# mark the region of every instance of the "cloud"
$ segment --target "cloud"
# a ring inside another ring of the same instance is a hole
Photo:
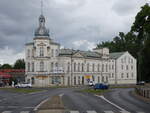
[[[76,50],[77,49],[81,49],[82,47],[82,50],[93,50],[96,46],[97,45],[93,42],[90,42],[86,40],[80,40],[73,42],[73,44]]]
[[[128,32],[131,26],[134,21],[135,16],[140,9],[140,7],[147,1],[143,0],[131,0],[130,2],[125,0],[68,0],[44,0],[44,6],[43,11],[46,18],[46,25],[50,30],[50,38],[54,39],[55,41],[59,43],[66,48],[72,48],[83,49],[88,50],[95,46],[93,46],[102,41],[110,40],[117,35],[120,31],[124,32]],[[0,0],[0,40],[0,52],[4,48],[8,47],[14,58],[18,58],[12,53],[22,53],[25,47],[25,43],[33,41],[34,35],[34,31],[38,26],[38,18],[41,12],[40,6],[40,0]],[[81,42],[88,45],[88,46],[72,44],[76,42]],[[11,62],[7,56],[7,61]]]
[[[7,47],[2,48],[4,49],[0,49],[0,64],[9,63],[10,64],[14,64],[14,63],[17,59],[24,58],[25,54],[24,56],[24,51],[18,53],[17,51],[17,53],[12,49],[7,46]]]

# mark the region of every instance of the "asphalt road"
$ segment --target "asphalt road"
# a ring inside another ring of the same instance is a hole
[[[77,91],[75,91],[79,89],[67,88],[60,88],[56,89],[48,89],[48,91],[38,93],[30,94],[26,94],[12,93],[0,90],[0,113],[34,113],[34,110],[37,105],[42,101],[46,99],[55,95],[61,95],[65,107],[68,112],[69,113],[150,113],[150,103],[147,103],[138,99],[131,95],[131,93],[130,92],[134,89],[116,89],[110,92],[105,94],[104,97],[98,97],[94,95],[86,93],[82,93]]]

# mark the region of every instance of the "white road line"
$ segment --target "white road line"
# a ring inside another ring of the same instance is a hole
[[[22,111],[19,113],[29,113],[29,111]]]
[[[126,110],[115,104],[110,101],[103,96],[95,95],[98,97],[99,97],[104,100],[110,104],[114,106],[122,111],[126,111]]]
[[[70,111],[70,113],[79,113],[79,111]]]
[[[61,93],[63,94],[59,94],[60,98],[61,97],[65,94]]]
[[[39,107],[47,101],[50,99],[48,98],[44,100],[34,108],[34,111],[38,110]]]
[[[13,113],[10,111],[4,111],[1,113]]]
[[[87,113],[98,113],[95,111],[87,111]]]
[[[129,113],[131,112],[125,111],[119,111],[122,113]]]
[[[103,111],[106,113],[115,113],[112,111]]]

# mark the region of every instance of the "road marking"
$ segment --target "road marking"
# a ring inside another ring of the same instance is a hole
[[[114,106],[122,111],[126,111],[126,110],[115,104],[110,101],[103,96],[95,95],[98,97],[99,97],[104,100],[110,104]]]
[[[87,111],[87,113],[98,113],[95,111]]]
[[[79,113],[79,111],[70,111],[70,113]]]
[[[22,111],[19,113],[29,113],[29,111]]]
[[[5,112],[1,112],[4,113],[13,113],[10,111],[3,111]]]
[[[129,113],[131,112],[125,111],[119,111],[122,113]]]
[[[115,113],[112,111],[103,111],[106,113]]]
[[[61,93],[63,94],[59,94],[60,98],[61,97],[65,94]]]
[[[143,112],[136,112],[139,113],[145,113]]]
[[[34,111],[38,110],[39,107],[47,101],[50,99],[48,98],[44,100],[34,108]]]

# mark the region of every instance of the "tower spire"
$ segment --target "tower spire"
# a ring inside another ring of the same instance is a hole
[[[41,15],[43,15],[43,0],[41,0]]]

